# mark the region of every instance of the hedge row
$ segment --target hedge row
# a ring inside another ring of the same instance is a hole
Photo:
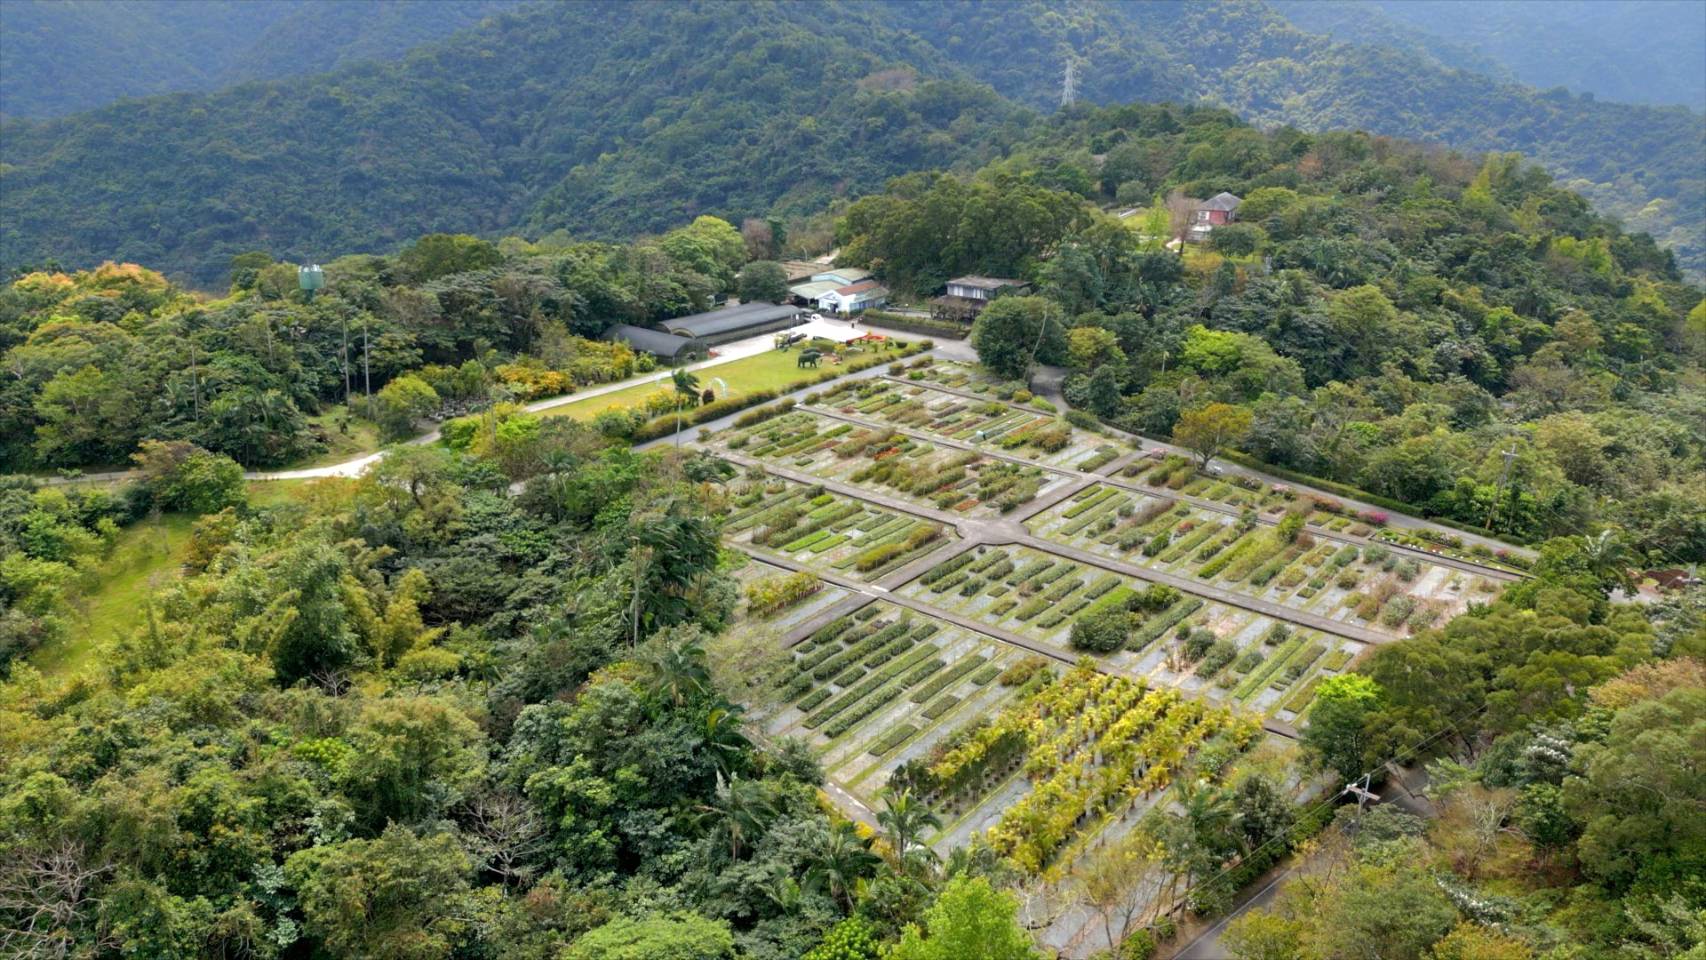
[[[1157,617],[1144,623],[1133,635],[1127,648],[1136,651],[1142,649],[1202,607],[1205,602],[1199,598],[1189,597],[1182,600]]]
[[[904,669],[936,652],[935,647],[925,647],[915,652],[913,656],[896,662],[869,676],[857,685],[843,692],[803,721],[808,729],[816,729],[851,706],[855,704],[901,673]]]
[[[861,315],[865,322],[885,328],[924,335],[938,335],[955,339],[965,339],[969,334],[971,329],[970,325],[900,314],[874,309],[865,311]]]
[[[922,712],[922,716],[928,720],[937,720],[960,702],[959,698],[950,694],[942,697],[933,703]]]
[[[913,692],[909,699],[914,703],[924,703],[968,673],[984,665],[987,659],[981,655],[974,655],[958,662],[949,670]]]
[[[910,624],[903,620],[871,634],[860,640],[852,646],[817,664],[809,670],[811,674],[816,680],[825,680],[839,673],[847,667],[870,655],[895,638],[910,630]]]
[[[918,728],[911,724],[901,724],[893,729],[885,736],[871,747],[868,752],[874,756],[882,756],[895,749],[912,736],[918,732]]]
[[[927,585],[935,583],[958,571],[972,562],[976,557],[975,552],[968,550],[941,564],[924,574],[921,578],[921,582]]]
[[[891,701],[905,689],[897,684],[889,684],[843,712],[822,730],[827,737],[836,738]],[[914,655],[887,668],[878,676],[885,680],[890,679],[915,662],[920,655],[928,656],[936,648],[927,647],[917,651]]]
[[[787,384],[780,390],[758,390],[737,396],[720,399],[686,412],[680,419],[681,426],[697,425],[777,399],[779,395],[793,392],[853,373],[934,348],[933,342],[926,340],[883,355],[875,355],[834,368],[825,369],[815,374]],[[670,435],[678,428],[675,414],[666,414],[637,426],[630,435],[632,442],[644,442]],[[735,426],[748,426],[792,409],[793,403],[790,399],[784,408],[781,404],[775,411],[747,423],[736,422]]]

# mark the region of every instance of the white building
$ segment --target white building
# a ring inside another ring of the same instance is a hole
[[[879,307],[886,304],[889,291],[874,280],[867,279],[843,286],[823,294],[817,298],[817,304],[821,310],[845,314],[857,313],[870,308]]]

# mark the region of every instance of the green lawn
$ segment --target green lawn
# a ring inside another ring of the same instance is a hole
[[[714,381],[719,378],[726,382],[733,395],[759,390],[777,390],[812,373],[796,366],[801,346],[797,345],[789,351],[771,351],[692,372],[700,381],[700,388],[716,390],[721,400],[722,390]],[[639,407],[652,392],[672,390],[667,376],[662,382],[644,383],[540,411],[540,416],[569,416],[583,420],[592,418],[607,410]],[[834,369],[827,364],[819,369]]]
[[[380,444],[377,426],[365,418],[352,415],[348,417],[348,433],[340,431],[339,420],[345,416],[345,408],[341,404],[327,408],[323,414],[308,418],[310,423],[320,427],[329,439],[328,448],[323,452],[277,469],[300,469],[332,465],[350,460],[378,450]]]
[[[48,677],[70,677],[93,663],[99,649],[135,627],[146,598],[177,579],[187,553],[190,531],[196,517],[188,514],[166,514],[157,519],[146,519],[123,530],[109,558],[90,574],[81,593],[71,597],[72,621],[66,639],[35,652],[30,661]],[[249,501],[255,507],[270,507],[296,498],[314,484],[349,482],[335,480],[297,480],[248,483]]]
[[[136,523],[123,531],[110,557],[91,575],[90,586],[72,602],[77,611],[64,641],[40,649],[30,659],[47,677],[71,676],[92,663],[98,650],[137,625],[145,598],[177,577],[185,556],[194,517],[186,514],[172,514]]]

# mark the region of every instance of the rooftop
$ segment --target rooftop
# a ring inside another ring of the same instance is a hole
[[[697,337],[707,337],[750,327],[754,327],[798,316],[800,308],[790,305],[777,305],[764,302],[743,304],[664,321],[663,326],[672,334],[686,334]]]
[[[880,290],[884,293],[888,292],[875,280],[864,280],[853,284],[838,287],[835,292],[842,295],[851,295]]]
[[[1215,211],[1233,211],[1242,203],[1241,198],[1228,192],[1222,192],[1199,205],[1199,209]]]
[[[950,279],[947,284],[993,290],[1008,287],[1027,286],[1026,282],[1018,279],[989,277],[974,275],[970,275]]]
[[[814,300],[823,295],[837,290],[841,285],[838,281],[828,280],[826,281],[818,281],[791,286],[788,291],[793,295],[803,299]]]
[[[682,350],[699,347],[696,339],[631,325],[617,324],[605,330],[601,339],[614,342],[619,341],[628,343],[632,348],[663,357],[676,357]]]
[[[780,262],[785,271],[788,282],[792,283],[807,279],[817,273],[822,272],[823,265],[812,261],[794,260],[785,260]]]
[[[849,283],[855,283],[872,277],[872,272],[863,268],[841,267],[831,267],[820,271],[812,276],[814,280],[834,277],[839,278]]]

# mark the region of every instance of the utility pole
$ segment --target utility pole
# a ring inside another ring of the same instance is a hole
[[[1077,93],[1077,65],[1075,59],[1069,54],[1066,59],[1064,71],[1061,100],[1061,107],[1066,108],[1074,106]]]
[[[345,399],[346,415],[348,414],[351,397],[351,374],[348,355],[348,319],[347,314],[341,314],[341,342],[340,357],[345,389]]]
[[[1359,780],[1346,784],[1342,792],[1350,794],[1357,797],[1359,818],[1368,802],[1379,800],[1379,796],[1370,790],[1371,780],[1371,774],[1364,774]]]
[[[190,373],[192,384],[192,407],[194,420],[199,424],[199,386],[197,365],[196,344],[192,337],[189,342],[190,358]]]
[[[370,415],[372,410],[371,405],[372,396],[370,374],[370,348],[368,332],[369,322],[364,313],[362,329],[363,342],[364,389]]]
[[[1497,485],[1495,495],[1489,509],[1484,527],[1491,532],[1493,528],[1492,524],[1507,482],[1511,464],[1517,454],[1517,450],[1513,448],[1502,452],[1503,462],[1500,478]]]
[[[1046,331],[1049,321],[1049,312],[1051,304],[1045,304],[1038,333],[1028,356],[1025,371],[1025,384],[1028,390],[1031,384],[1036,354],[1040,348],[1040,343]]]

